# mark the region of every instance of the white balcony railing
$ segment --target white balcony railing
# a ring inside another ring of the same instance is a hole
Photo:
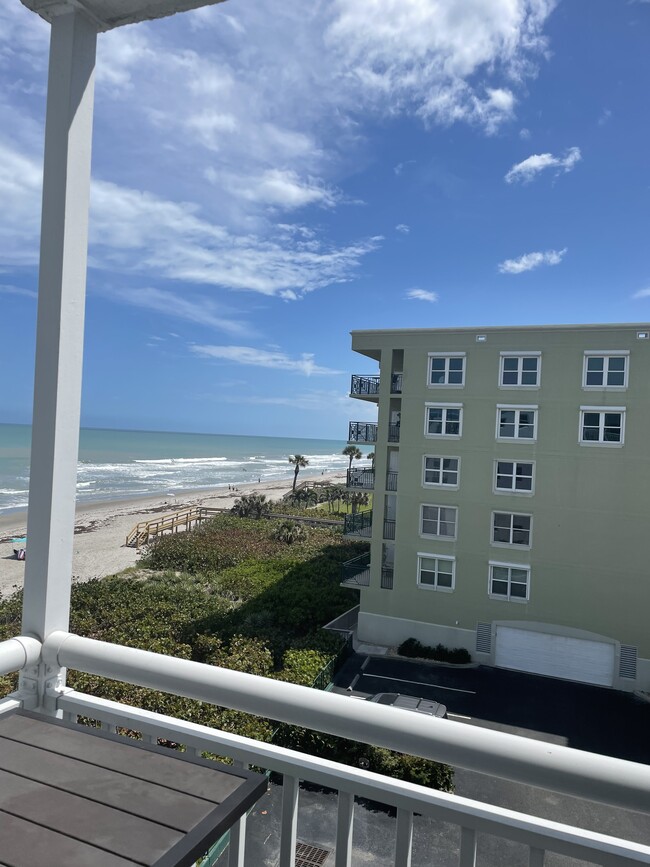
[[[496,776],[624,808],[648,812],[650,801],[650,774],[645,766],[480,728],[468,729],[463,723],[425,718],[399,709],[355,701],[347,697],[55,631],[43,645],[43,659],[47,666],[59,665],[227,707],[471,769]],[[458,864],[462,867],[475,865],[478,832],[525,844],[528,849],[528,867],[542,867],[547,851],[595,864],[617,867],[650,863],[650,847],[477,802],[170,717],[64,689],[49,695],[69,720],[82,716],[100,720],[106,727],[122,727],[142,733],[145,739],[167,738],[191,749],[229,756],[239,763],[266,768],[283,775],[280,867],[294,866],[300,781],[307,781],[339,791],[335,866],[350,865],[354,796],[362,796],[398,809],[393,862],[398,867],[410,864],[414,812],[460,826]],[[9,671],[11,665],[33,662],[34,645],[21,655],[22,640],[0,643],[0,670]],[[229,867],[243,867],[245,855],[245,818],[231,831]],[[0,704],[0,712],[16,704],[11,697]]]

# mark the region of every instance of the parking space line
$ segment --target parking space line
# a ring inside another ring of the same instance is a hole
[[[364,671],[363,676],[368,677],[411,684],[439,689],[477,695],[476,691],[469,690],[449,687],[436,684],[428,684],[416,681],[409,680],[381,675],[376,675],[365,672]]]

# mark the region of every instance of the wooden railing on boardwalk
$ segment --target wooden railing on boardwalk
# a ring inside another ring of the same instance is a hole
[[[174,533],[180,530],[187,530],[199,524],[204,520],[224,511],[223,509],[200,507],[190,507],[177,512],[148,521],[140,522],[127,534],[125,546],[139,548],[145,544],[153,537],[164,534],[165,532]]]
[[[157,518],[153,520],[140,522],[130,531],[126,538],[125,546],[139,548],[147,543],[150,539],[166,532],[173,533],[183,530],[188,530],[205,520],[217,514],[231,514],[231,509],[199,507],[189,507],[175,513]],[[268,513],[261,517],[268,519],[284,519],[318,526],[343,527],[343,522],[339,519],[328,519],[311,517],[307,514],[303,515],[291,515],[276,513]]]

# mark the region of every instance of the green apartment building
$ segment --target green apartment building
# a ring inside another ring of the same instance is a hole
[[[353,375],[351,396],[378,404],[378,423],[350,422],[349,443],[374,445],[375,467],[350,470],[348,487],[374,491],[372,512],[347,517],[346,533],[370,539],[370,558],[351,565],[345,585],[360,587],[358,639],[391,646],[413,636],[425,644],[467,648],[477,662],[627,690],[650,690],[650,326],[633,324],[364,331],[352,332],[352,349],[379,363],[380,375]]]

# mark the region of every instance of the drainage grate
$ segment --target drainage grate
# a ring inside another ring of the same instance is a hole
[[[297,843],[296,850],[295,867],[320,867],[324,865],[331,851],[308,844],[302,843]]]

